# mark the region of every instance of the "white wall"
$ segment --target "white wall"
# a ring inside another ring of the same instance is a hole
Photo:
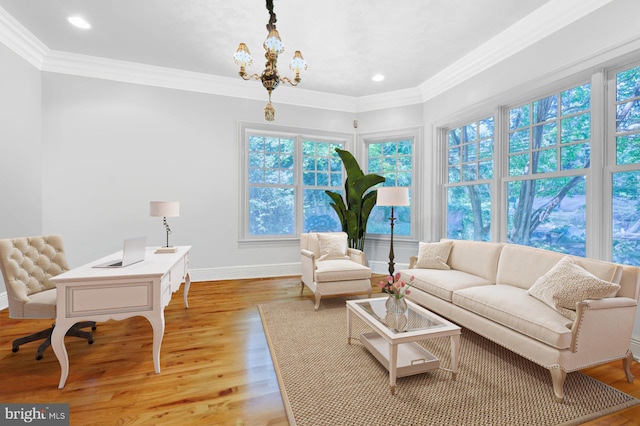
[[[299,247],[297,243],[282,247],[238,247],[239,168],[237,126],[238,120],[263,122],[263,102],[44,72],[43,77],[43,155],[45,159],[42,169],[44,232],[63,234],[70,264],[78,265],[120,249],[124,237],[146,233],[150,245],[164,244],[165,233],[160,218],[149,218],[149,200],[179,200],[181,209],[180,217],[168,219],[172,229],[171,244],[192,246],[191,267],[195,269],[220,269],[208,278],[222,278],[230,274],[243,276],[249,265],[296,264],[294,273],[299,270]],[[353,132],[353,114],[276,104],[277,124],[346,132]]]
[[[41,159],[41,91],[40,72],[0,43],[0,201],[0,238],[15,237],[33,233],[38,234],[42,228],[42,197],[41,184],[42,180]],[[4,282],[0,279],[0,306],[2,306],[5,290]]]

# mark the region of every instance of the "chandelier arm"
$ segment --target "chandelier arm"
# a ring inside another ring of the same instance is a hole
[[[290,79],[287,77],[281,77],[280,80],[282,82],[286,82],[290,84],[292,86],[297,86],[300,82],[302,80],[298,79],[294,79],[296,80],[295,82]]]
[[[259,75],[254,73],[255,74],[247,75],[246,74],[244,75],[240,74],[240,75],[244,80],[248,80],[247,81],[252,79],[260,81],[260,77]]]

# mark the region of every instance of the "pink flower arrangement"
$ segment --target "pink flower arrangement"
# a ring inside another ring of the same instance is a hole
[[[397,299],[401,299],[406,295],[411,294],[409,289],[412,285],[414,279],[414,275],[410,277],[408,282],[402,279],[400,273],[397,273],[393,276],[388,276],[386,280],[382,280],[379,284],[382,289],[382,292],[386,293],[393,297]]]

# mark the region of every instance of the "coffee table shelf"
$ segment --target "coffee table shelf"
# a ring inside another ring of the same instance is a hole
[[[396,377],[402,377],[419,374],[438,369],[441,361],[424,348],[415,342],[410,343],[403,343],[398,345],[398,353],[396,367]],[[381,336],[374,332],[360,334],[360,340],[365,347],[369,350],[382,365],[389,371],[389,345]]]

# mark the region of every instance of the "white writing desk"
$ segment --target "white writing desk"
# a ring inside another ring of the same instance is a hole
[[[51,345],[61,367],[61,376],[58,388],[62,390],[68,377],[69,361],[64,341],[64,337],[71,326],[81,321],[104,322],[110,320],[121,320],[135,316],[145,317],[151,324],[153,331],[153,360],[156,373],[160,373],[160,349],[165,328],[164,309],[169,303],[173,293],[179,289],[181,283],[185,281],[184,294],[184,304],[188,308],[188,293],[190,284],[189,267],[189,253],[191,246],[179,246],[176,253],[154,254],[155,248],[147,248],[144,261],[122,268],[93,268],[93,266],[110,260],[121,258],[122,251],[50,278],[57,285],[57,311],[55,327],[51,339]]]

